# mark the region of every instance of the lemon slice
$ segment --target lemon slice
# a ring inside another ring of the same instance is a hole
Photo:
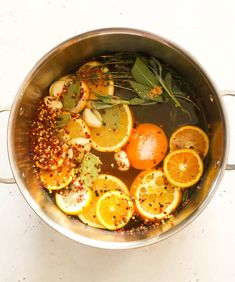
[[[110,230],[115,230],[119,229],[123,227],[128,223],[132,216],[134,211],[134,205],[132,201],[129,196],[125,193],[118,191],[108,191],[101,196],[97,202],[96,209],[96,215],[100,223],[105,227]]]
[[[197,183],[201,177],[203,172],[203,163],[198,153],[191,149],[182,149],[173,151],[166,156],[164,160],[163,169],[164,167],[164,173],[166,177],[170,183],[181,188],[187,188]]]
[[[101,110],[102,118],[102,126],[98,128],[90,128],[91,136],[92,147],[96,150],[103,152],[112,152],[117,151],[126,145],[131,135],[133,125],[133,121],[132,114],[130,108],[126,105],[120,105],[105,109]]]
[[[75,170],[68,165],[66,164],[63,165],[55,170],[44,170],[40,169],[38,173],[39,173],[39,177],[41,182],[42,182],[43,186],[49,190],[58,190],[68,186],[73,179],[75,174]]]
[[[60,192],[55,193],[55,200],[58,207],[65,213],[69,215],[76,215],[82,212],[88,207],[91,202],[92,196],[91,190],[89,188],[81,187],[75,187],[77,188],[69,189],[65,189]]]
[[[64,81],[66,84],[67,85],[71,84],[77,81],[77,79],[75,75],[69,74],[67,75],[63,75],[65,76],[60,77],[58,81]]]
[[[135,205],[137,213],[141,215],[142,217],[151,221],[157,220],[161,220],[165,218],[177,208],[181,201],[181,197],[182,193],[179,189],[171,185],[164,176],[163,171],[159,169],[154,169],[150,170],[144,171],[137,176],[132,185],[130,192],[133,197],[135,201]]]
[[[62,95],[65,88],[67,88],[67,86],[66,82],[62,80],[57,80],[59,81],[55,81],[53,84],[52,83],[49,89],[49,92],[50,96],[57,97],[55,98],[60,98]]]
[[[84,121],[78,116],[80,115],[74,115],[67,123],[65,127],[59,132],[62,134],[63,134],[63,139],[68,140],[72,140],[80,137],[85,138],[89,140],[90,138],[90,131],[88,127]]]
[[[94,182],[92,188],[91,187],[92,193],[92,201],[90,205],[83,213],[79,214],[79,219],[84,223],[92,227],[99,228],[104,228],[104,227],[98,220],[96,216],[96,204],[98,200],[104,193],[108,191],[115,190],[123,192],[129,195],[129,191],[125,184],[118,178],[114,176],[105,174],[101,174]]]

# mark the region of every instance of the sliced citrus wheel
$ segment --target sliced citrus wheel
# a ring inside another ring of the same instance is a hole
[[[90,100],[96,100],[96,96],[95,94],[97,93],[101,95],[113,95],[114,93],[114,83],[112,79],[111,80],[111,75],[108,75],[109,69],[106,67],[102,66],[102,64],[96,61],[92,61],[85,64],[78,70],[81,80],[84,80],[87,84],[89,88],[90,92]],[[89,101],[86,106],[91,107],[91,103]]]
[[[41,183],[42,181],[43,186],[49,190],[58,190],[63,188],[70,184],[70,183],[73,179],[75,174],[75,170],[69,165],[65,164],[55,170],[44,170],[40,169],[39,172],[39,176]]]
[[[94,182],[92,188],[91,187],[92,193],[92,199],[91,203],[88,208],[83,213],[79,214],[79,219],[84,223],[89,225],[90,226],[98,228],[104,228],[104,226],[100,224],[96,216],[96,204],[101,195],[102,195],[106,192],[113,190],[115,190],[123,192],[127,194],[129,194],[128,188],[126,186],[120,179],[111,175],[101,174]]]
[[[75,187],[71,189],[64,189],[59,192],[58,191],[55,195],[55,200],[58,207],[65,213],[71,215],[76,215],[82,212],[88,207],[91,202],[92,196],[91,190],[89,188],[81,187]]]
[[[185,149],[183,148],[193,149],[199,154],[201,158],[203,158],[207,155],[209,147],[209,140],[207,134],[200,128],[196,126],[188,125],[187,126],[183,126],[176,130],[172,135],[170,139],[169,145],[171,151],[178,149]]]
[[[203,172],[203,163],[198,153],[191,149],[181,149],[170,152],[165,158],[164,161],[164,173],[166,177],[170,183],[181,188],[187,188],[197,183],[201,177]]]
[[[161,220],[165,218],[177,208],[181,201],[181,191],[177,188],[170,184],[164,175],[162,169],[154,169],[141,172],[136,178],[133,183],[131,187],[130,194],[134,198],[135,202],[135,206],[137,213],[141,215],[145,219],[152,221],[157,220]]]
[[[123,227],[128,223],[132,216],[134,211],[134,205],[131,199],[126,193],[118,191],[108,191],[101,196],[97,202],[96,207],[96,214],[97,218],[102,225],[106,228],[110,230],[115,230],[119,229]]]
[[[69,74],[67,75],[65,75],[59,78],[59,81],[64,81],[67,85],[70,84],[75,83],[77,81],[77,77],[75,75]]]
[[[72,152],[73,157],[71,158],[75,159],[80,162],[86,153],[88,153],[91,149],[90,131],[85,122],[77,115],[72,114],[74,115],[60,131],[61,138],[68,144],[73,153]]]
[[[77,138],[80,137],[89,139],[90,137],[90,131],[88,127],[84,121],[78,116],[80,115],[74,115],[68,122],[61,132],[63,135],[64,133],[64,138],[67,140],[72,140]]]
[[[65,81],[61,80],[61,81],[59,80],[57,81],[56,81],[52,84],[51,85],[49,89],[49,94],[54,97],[59,98],[63,93],[63,92],[67,86]]]
[[[132,114],[130,108],[126,105],[120,105],[105,109],[100,111],[102,116],[102,126],[99,128],[90,128],[91,134],[91,139],[93,148],[99,151],[106,152],[112,152],[116,151],[120,149],[127,144],[130,137],[133,125],[133,121]]]

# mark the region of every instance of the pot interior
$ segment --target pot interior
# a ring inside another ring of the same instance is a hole
[[[215,190],[224,169],[226,156],[227,130],[222,105],[217,93],[208,77],[189,55],[173,44],[157,36],[140,31],[128,29],[108,29],[87,33],[69,40],[57,47],[45,56],[32,70],[24,82],[15,99],[12,109],[9,122],[8,142],[11,165],[16,181],[25,198],[39,216],[58,231],[77,241],[90,245],[107,248],[130,248],[155,242],[169,236],[188,223],[205,207]],[[68,73],[81,62],[92,57],[111,52],[118,52],[121,51],[139,52],[157,57],[182,75],[191,83],[204,110],[210,131],[210,148],[204,173],[199,189],[194,193],[191,203],[176,216],[173,221],[169,221],[157,228],[152,228],[145,231],[132,234],[126,233],[116,233],[92,228],[68,217],[61,212],[52,201],[47,192],[42,189],[33,173],[29,147],[29,132],[35,110],[39,101],[51,83],[61,76]]]

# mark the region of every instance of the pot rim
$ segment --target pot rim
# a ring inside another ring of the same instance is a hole
[[[213,197],[218,188],[223,176],[227,162],[229,147],[229,129],[227,115],[222,97],[214,83],[206,71],[194,57],[187,51],[177,44],[156,34],[142,30],[130,28],[116,27],[110,28],[98,29],[80,34],[70,38],[61,43],[52,49],[47,53],[35,64],[22,83],[13,101],[10,112],[8,123],[7,137],[8,155],[10,161],[11,169],[17,185],[23,196],[29,205],[40,218],[55,230],[61,234],[75,241],[89,246],[107,249],[129,249],[141,247],[156,243],[168,238],[181,230],[187,226],[201,214]],[[12,128],[15,117],[15,112],[17,109],[23,95],[22,91],[25,85],[36,70],[47,59],[61,48],[66,48],[75,42],[81,41],[87,38],[99,35],[104,35],[107,34],[128,34],[148,38],[152,40],[160,42],[176,50],[181,53],[194,63],[200,73],[201,72],[217,95],[218,100],[222,111],[223,122],[225,129],[225,149],[223,157],[219,165],[219,170],[209,192],[204,200],[196,210],[180,223],[169,230],[152,238],[148,238],[134,241],[122,242],[106,242],[88,238],[71,231],[51,220],[39,207],[29,193],[19,175],[12,148],[13,139]]]

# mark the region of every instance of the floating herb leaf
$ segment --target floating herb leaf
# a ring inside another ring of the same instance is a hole
[[[68,122],[69,121],[71,117],[70,113],[65,113],[67,114],[63,114],[59,115],[56,123],[56,127],[60,129],[61,128],[65,127]]]
[[[141,59],[140,57],[137,57],[135,63],[132,68],[131,71],[132,74],[135,80],[139,83],[150,87],[155,87],[153,86],[159,85],[159,83],[155,75]]]
[[[81,163],[80,170],[79,169],[80,175],[80,179],[84,184],[87,187],[91,187],[93,183],[97,178],[98,177],[101,163],[100,159],[98,157],[91,153],[87,153],[84,157]]]
[[[151,105],[156,103],[156,101],[152,101],[143,99],[136,97],[134,97],[128,100],[129,99],[124,99],[120,97],[116,96],[110,96],[108,97],[103,95],[99,95],[97,100],[93,100],[92,102],[92,106],[96,109],[98,110],[105,109],[113,107],[117,105],[124,104],[136,106],[141,105]]]
[[[63,108],[66,110],[70,110],[76,106],[78,102],[78,100],[81,94],[80,91],[80,81],[77,81],[77,82],[70,85],[69,84],[68,91],[64,94],[62,104],[63,102]]]
[[[137,93],[140,98],[145,99],[146,99],[146,96],[147,98],[151,90],[151,87],[144,85],[135,81],[131,81],[129,82],[132,87],[136,93]]]
[[[171,73],[167,72],[164,79],[165,81],[165,83],[166,87],[172,91],[173,81],[172,82],[172,77]]]
[[[120,114],[120,110],[118,105],[114,106],[113,107],[104,109],[100,112],[102,116],[102,120],[103,124],[106,128],[108,128],[112,130],[118,130],[120,125],[121,119]]]

